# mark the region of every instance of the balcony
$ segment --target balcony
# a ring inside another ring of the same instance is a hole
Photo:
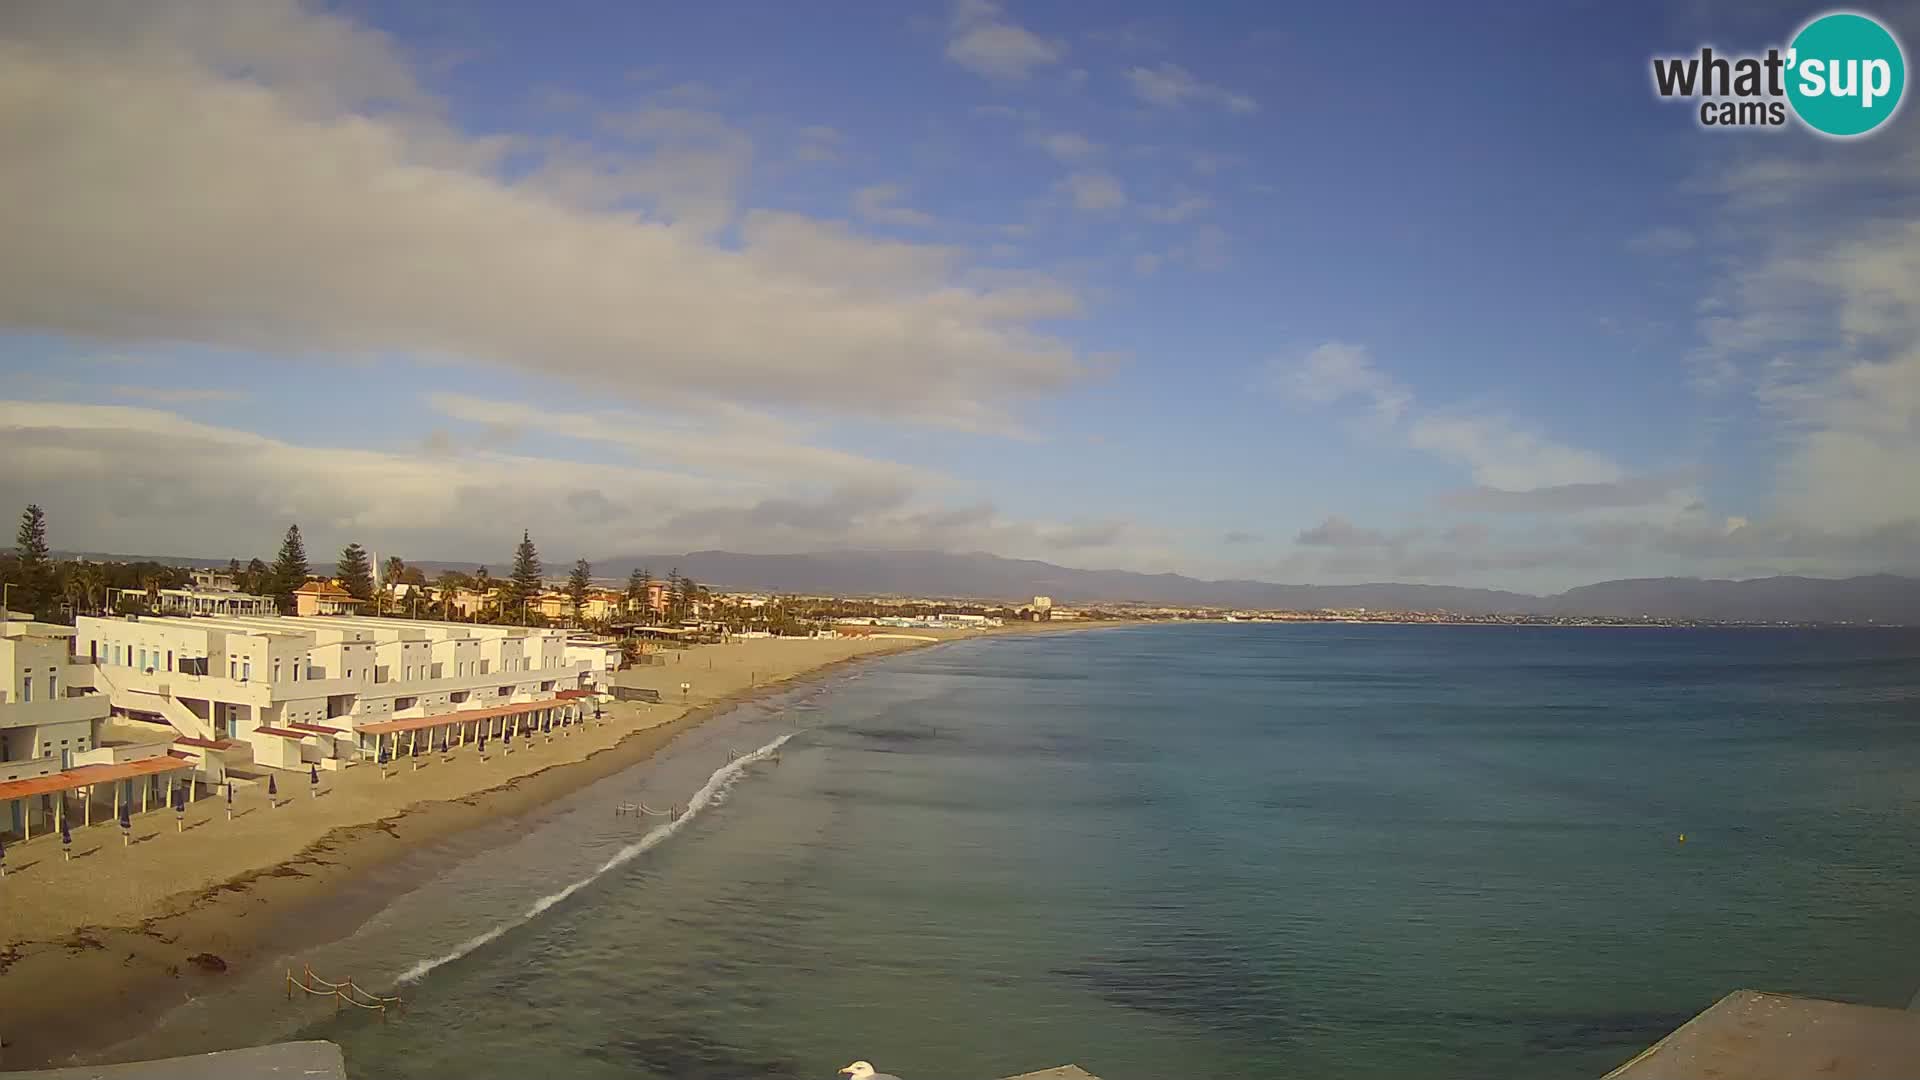
[[[106,718],[109,711],[109,701],[105,695],[86,695],[86,696],[28,702],[0,704],[0,728],[12,728],[88,721]]]

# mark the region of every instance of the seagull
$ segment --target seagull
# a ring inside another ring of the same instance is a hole
[[[900,1078],[892,1074],[878,1073],[872,1064],[862,1059],[842,1068],[839,1072],[848,1076],[850,1080],[900,1080]]]

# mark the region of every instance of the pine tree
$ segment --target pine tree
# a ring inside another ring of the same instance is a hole
[[[676,566],[670,570],[666,585],[664,600],[666,609],[665,616],[669,625],[677,625],[681,619],[681,613],[678,606],[680,595],[680,584],[682,579]]]
[[[259,593],[268,588],[270,580],[270,568],[258,558],[252,558],[242,572],[243,577],[239,578],[241,591],[249,593]]]
[[[524,618],[527,611],[527,601],[539,594],[542,584],[542,565],[529,532],[523,530],[523,538],[516,550],[511,579],[509,598],[514,609]]]
[[[575,625],[579,625],[591,585],[591,566],[587,559],[582,558],[577,560],[569,576],[567,589]]]
[[[297,524],[291,524],[288,529],[276,561],[270,571],[269,586],[270,594],[278,598],[282,612],[291,614],[294,610],[293,593],[305,583],[309,573],[309,566],[303,540]]]
[[[406,564],[399,556],[389,556],[385,561],[383,583],[390,585],[402,582],[406,574]]]
[[[626,588],[626,605],[627,611],[630,616],[638,611],[644,602],[646,591],[647,578],[644,571],[636,566],[630,573]]]
[[[36,614],[45,614],[52,606],[53,578],[44,511],[36,504],[29,504],[22,514],[15,547],[20,581],[16,587],[17,603],[25,609]]]
[[[685,621],[693,616],[696,610],[697,586],[691,577],[682,577],[679,583],[678,607],[681,621]]]
[[[342,550],[336,566],[336,575],[342,587],[351,595],[362,600],[372,600],[374,589],[372,569],[368,554],[358,543],[352,543]]]

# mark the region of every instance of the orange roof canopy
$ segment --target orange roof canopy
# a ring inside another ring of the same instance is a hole
[[[128,762],[108,765],[88,765],[45,776],[0,783],[0,802],[71,790],[96,784],[108,783],[179,770],[196,768],[194,762],[165,755]]]
[[[555,699],[480,709],[460,711],[435,715],[376,722],[357,726],[355,732],[377,735],[523,714],[567,704],[565,700]]]

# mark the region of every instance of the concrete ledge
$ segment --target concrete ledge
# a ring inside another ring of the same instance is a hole
[[[1744,990],[1732,993],[1608,1075],[1604,1080],[1707,1080],[1714,1077],[1747,1080],[1876,1080],[1920,1076],[1920,1012],[1840,1003]]]
[[[301,1041],[184,1057],[113,1065],[75,1067],[38,1071],[14,1072],[5,1075],[44,1080],[274,1080],[300,1078],[311,1080],[347,1080],[342,1050],[328,1041]]]

